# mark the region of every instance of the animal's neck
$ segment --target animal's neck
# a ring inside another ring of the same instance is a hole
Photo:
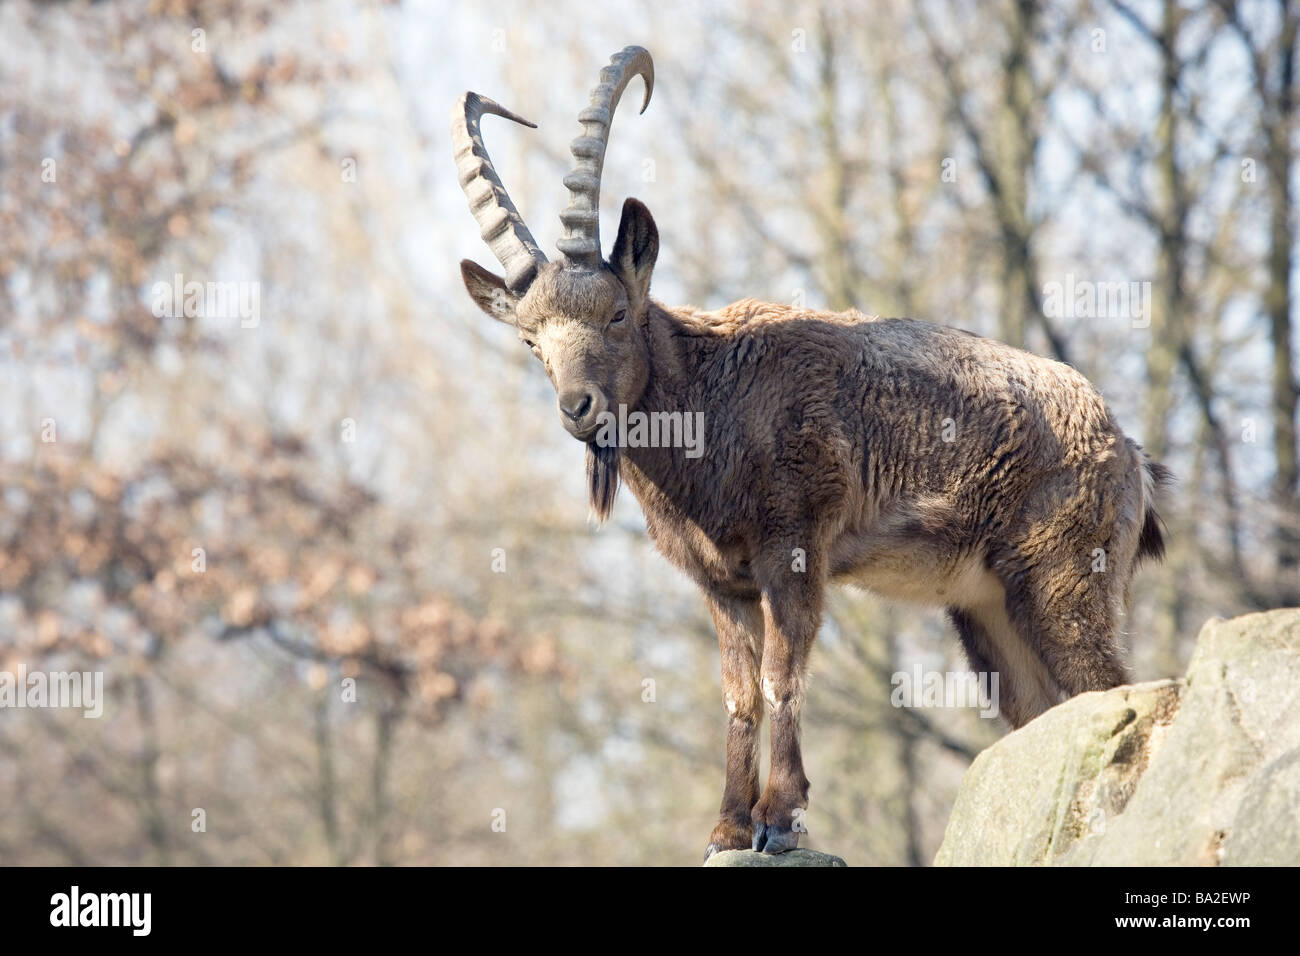
[[[685,411],[685,403],[693,400],[702,365],[711,357],[718,338],[703,325],[691,317],[652,303],[648,319],[648,337],[650,349],[650,373],[646,388],[638,407],[644,411]]]
[[[717,350],[726,343],[718,331],[684,311],[674,311],[652,303],[649,318],[650,372],[646,387],[634,410],[648,416],[665,413],[680,415],[696,444],[694,448],[629,446],[622,449],[621,475],[647,512],[665,498],[687,511],[687,502],[696,498],[696,484],[709,481],[709,447],[718,437],[713,430],[724,425],[704,414],[708,387],[707,369]]]

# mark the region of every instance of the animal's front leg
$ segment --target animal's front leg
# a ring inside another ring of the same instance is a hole
[[[768,707],[771,741],[771,756],[768,782],[752,812],[752,849],[776,854],[798,847],[799,834],[806,831],[803,816],[808,804],[809,783],[803,768],[800,744],[800,718],[805,694],[807,662],[820,620],[823,582],[811,566],[806,570],[784,570],[770,586],[765,587],[762,602],[765,635],[761,667],[761,690]]]
[[[759,676],[763,637],[763,619],[758,600],[744,600],[710,597],[709,604],[719,639],[722,683],[728,719],[726,746],[726,778],[718,822],[711,835],[704,860],[721,850],[749,848],[751,844],[751,811],[759,797],[759,737],[762,715]]]

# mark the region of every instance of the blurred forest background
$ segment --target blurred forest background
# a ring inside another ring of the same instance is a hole
[[[490,96],[540,124],[536,131],[489,119],[484,134],[503,178],[545,250],[553,253],[577,116],[609,55],[632,42],[652,50],[659,82],[645,116],[626,106],[615,125],[603,181],[606,242],[627,194],[647,202],[663,234],[655,296],[714,308],[742,296],[933,319],[1067,360],[1095,381],[1129,432],[1175,471],[1167,562],[1139,573],[1128,639],[1139,679],[1178,675],[1206,618],[1300,602],[1296,347],[1292,332],[1298,2],[880,0],[868,3],[609,3],[128,0],[95,4],[0,2],[0,667],[105,672],[104,717],[63,710],[0,710],[0,864],[698,864],[722,794],[724,720],[714,633],[694,588],[649,547],[637,503],[625,492],[608,527],[588,522],[581,447],[559,428],[550,383],[510,330],[484,319],[462,289],[456,263],[466,255],[493,267],[454,177],[447,113],[465,88]],[[835,591],[816,653],[804,737],[812,797],[807,843],[861,864],[928,864],[966,765],[1004,730],[970,710],[891,708],[891,673],[913,667],[964,670],[958,644],[938,614]],[[157,316],[151,289],[179,274],[187,281],[257,283],[260,315]],[[1067,283],[1151,283],[1146,315],[1052,307],[1051,289]]]

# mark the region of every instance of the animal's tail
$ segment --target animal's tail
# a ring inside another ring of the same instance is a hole
[[[1139,537],[1137,559],[1150,558],[1157,561],[1164,557],[1165,550],[1163,522],[1155,508],[1163,488],[1174,481],[1173,473],[1165,466],[1149,457],[1140,447],[1135,445],[1135,449],[1142,464],[1143,522]]]

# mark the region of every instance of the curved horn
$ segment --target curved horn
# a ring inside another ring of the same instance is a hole
[[[639,75],[644,79],[645,93],[641,113],[649,104],[654,82],[654,69],[650,53],[640,46],[629,46],[611,58],[611,64],[601,69],[600,82],[591,93],[589,106],[580,112],[579,121],[583,126],[583,133],[572,141],[571,151],[576,161],[575,169],[562,180],[570,192],[570,204],[560,215],[566,235],[557,242],[558,247],[572,266],[587,269],[599,268],[602,258],[599,234],[599,196],[603,163],[612,118],[624,89],[632,78]]]
[[[483,142],[479,120],[484,113],[501,116],[531,128],[537,126],[489,99],[467,91],[456,103],[451,116],[452,142],[460,183],[468,199],[470,210],[480,227],[482,237],[506,271],[505,282],[512,291],[521,292],[527,288],[546,259],[510,198],[494,168]]]

